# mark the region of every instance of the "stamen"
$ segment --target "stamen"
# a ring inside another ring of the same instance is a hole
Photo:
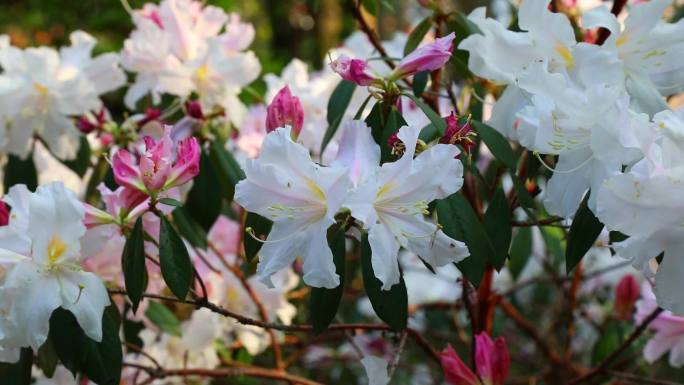
[[[258,237],[255,233],[254,229],[251,227],[246,227],[245,232],[251,236],[254,240],[263,244],[272,243],[277,243],[286,240],[290,239],[295,236],[302,232],[301,230],[293,233],[283,238],[276,240],[263,240]]]
[[[536,151],[532,153],[534,154],[534,155],[540,162],[545,168],[555,173],[562,174],[567,174],[572,173],[582,168],[587,165],[590,161],[594,159],[593,155],[589,157],[584,161],[576,167],[569,170],[558,170],[553,168],[545,163],[545,161],[541,158],[540,153]]]

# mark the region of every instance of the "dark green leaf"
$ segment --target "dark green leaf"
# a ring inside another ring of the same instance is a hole
[[[144,240],[143,230],[142,215],[136,221],[134,227],[125,244],[122,256],[122,267],[127,294],[132,304],[133,313],[136,311],[145,289],[147,285],[147,274],[145,262]]]
[[[527,263],[532,253],[532,233],[530,227],[519,227],[517,230],[510,249],[510,256],[509,269],[514,279],[517,279],[519,275],[523,270]]]
[[[327,109],[327,117],[328,127],[323,137],[321,149],[322,154],[328,144],[335,134],[343,118],[345,112],[350,102],[356,87],[355,83],[343,80],[336,86],[328,102]]]
[[[345,258],[346,254],[345,249],[345,232],[343,226],[335,225],[328,230],[328,243],[332,251],[337,274],[340,276],[340,285],[334,289],[318,288],[312,288],[310,303],[310,318],[316,334],[320,333],[328,327],[336,315],[342,296],[344,290],[345,276]]]
[[[382,140],[382,134],[385,124],[384,125],[385,120],[382,102],[376,102],[368,115],[365,120],[365,123],[371,128],[371,132],[374,139],[378,145],[382,148],[383,145]],[[385,146],[388,143],[384,143]]]
[[[377,316],[391,327],[396,330],[400,331],[406,328],[408,313],[408,302],[407,291],[404,280],[402,275],[399,283],[392,286],[390,290],[381,290],[382,282],[376,277],[372,267],[371,257],[372,258],[370,245],[368,241],[368,235],[364,235],[361,245],[361,261],[364,285],[367,294],[374,310]]]
[[[419,135],[419,139],[426,143],[430,143],[431,142],[439,137],[439,134],[437,130],[432,123],[430,123],[421,129],[421,131]]]
[[[180,299],[185,299],[191,286],[193,279],[193,269],[187,249],[181,238],[166,217],[160,216],[160,223],[159,248],[159,253],[161,272],[165,282],[173,294]]]
[[[176,224],[181,235],[190,242],[193,246],[205,249],[207,248],[207,233],[188,213],[187,207],[179,207],[173,211],[172,215],[175,223]]]
[[[406,56],[410,53],[416,49],[425,36],[429,31],[432,26],[432,17],[427,17],[420,22],[411,32],[408,37],[404,50],[403,55]]]
[[[52,314],[50,320],[50,338],[53,342],[55,350],[62,364],[74,375],[81,370],[84,361],[88,350],[84,344],[86,337],[72,313],[67,310],[62,308],[57,308]]]
[[[359,108],[356,113],[353,119],[354,120],[360,120],[363,113],[368,103],[372,98],[372,95],[369,94]]]
[[[251,229],[256,237],[260,239],[265,240],[272,227],[272,223],[270,220],[255,213],[248,212],[245,221],[245,229]],[[245,233],[243,236],[245,255],[248,262],[251,262],[261,249],[262,243],[256,240],[249,234]]]
[[[6,192],[13,186],[17,184],[26,184],[27,188],[32,191],[35,191],[37,184],[37,172],[33,160],[33,155],[31,152],[24,160],[14,155],[8,155],[8,160],[4,170],[4,187]]]
[[[120,381],[123,355],[122,355],[121,342],[119,336],[119,314],[115,305],[110,305],[105,311],[103,317],[103,336],[102,341],[98,343],[84,336],[87,349],[83,370],[84,374],[91,380],[99,385],[118,385]]]
[[[378,0],[361,0],[361,3],[364,9],[370,14],[374,16],[378,15],[377,14],[377,6]]]
[[[591,359],[592,365],[596,365],[602,362],[619,347],[626,332],[623,325],[615,321],[611,321],[601,332],[598,340],[594,346]]]
[[[569,273],[575,267],[594,244],[601,232],[604,226],[590,210],[587,203],[589,198],[590,193],[588,192],[575,214],[572,224],[568,233],[568,238],[566,252],[566,272]]]
[[[444,119],[436,112],[419,98],[412,94],[406,93],[405,96],[410,98],[423,112],[428,118],[432,124],[437,130],[440,136],[443,135],[446,129],[446,123]]]
[[[397,133],[399,129],[407,124],[399,111],[394,106],[390,107],[388,116],[380,138],[381,158],[381,164],[391,160],[391,149],[388,143],[390,138],[393,134]]]
[[[91,151],[89,143],[86,137],[82,136],[80,141],[80,145],[75,159],[63,161],[63,164],[68,167],[81,177],[83,177],[87,171],[91,164]]]
[[[0,363],[0,384],[17,385],[31,385],[31,375],[33,359],[33,351],[29,348],[22,348],[19,361],[15,363]]]
[[[198,224],[200,224],[205,231],[209,230],[219,215],[222,207],[222,194],[219,193],[222,189],[220,182],[223,179],[218,177],[218,170],[214,166],[220,163],[214,163],[209,160],[209,156],[203,150],[200,160],[200,172],[193,180],[193,185],[188,194],[185,206],[188,210],[187,211]],[[232,199],[232,192],[234,189],[234,185],[230,185],[230,199]]]
[[[182,207],[183,205],[183,203],[175,199],[171,198],[162,198],[160,199],[159,200],[159,204],[160,203],[171,206],[178,207]]]
[[[140,321],[133,321],[129,319],[125,319],[123,323],[125,342],[141,348],[143,347],[143,342],[139,335],[140,332],[145,329],[145,325]]]
[[[420,97],[426,88],[429,76],[429,71],[423,71],[415,74],[413,78],[413,82],[412,86],[414,95]]]
[[[230,202],[233,198],[235,186],[239,181],[245,178],[244,172],[239,165],[230,152],[226,150],[221,142],[216,141],[211,144],[209,156],[215,174],[218,178],[218,181],[222,187],[225,198]],[[210,194],[205,191],[205,197]]]
[[[48,338],[44,344],[38,349],[38,353],[36,355],[36,364],[48,378],[52,378],[59,360],[56,350],[50,338]]]
[[[497,160],[501,161],[510,171],[512,175],[512,179],[517,196],[522,206],[530,208],[534,207],[534,202],[532,198],[529,194],[523,182],[515,175],[517,168],[517,159],[507,139],[500,133],[493,128],[479,121],[472,121],[478,134],[490,150]]]
[[[461,194],[456,193],[444,199],[437,201],[436,209],[440,223],[443,227],[443,231],[449,236],[457,240],[464,241],[468,247],[470,256],[457,264],[462,273],[475,285],[478,286],[484,272],[487,263],[494,265],[497,261],[494,248],[484,227],[468,202]]]
[[[180,323],[176,316],[165,306],[157,302],[151,301],[148,304],[148,308],[145,313],[145,314],[150,321],[156,325],[164,332],[171,335],[177,336],[181,335]]]
[[[511,241],[512,231],[512,216],[506,195],[501,187],[499,187],[492,198],[483,218],[483,224],[494,249],[492,264],[498,271],[505,263]]]

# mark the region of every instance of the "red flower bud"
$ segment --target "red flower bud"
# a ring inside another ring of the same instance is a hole
[[[617,317],[622,320],[630,320],[636,302],[640,296],[640,288],[639,284],[634,276],[628,273],[627,275],[623,276],[616,287],[615,294],[615,302],[614,307]]]
[[[292,95],[288,86],[284,86],[277,94],[267,108],[266,126],[267,132],[272,132],[277,128],[289,125],[292,129],[292,133],[296,138],[302,130],[304,115],[302,106],[298,97]]]
[[[456,117],[454,111],[445,119],[447,126],[444,135],[440,138],[439,142],[443,144],[451,144],[460,146],[466,154],[469,154],[475,143],[473,139],[476,133],[472,131],[472,127],[469,118],[465,123],[460,123],[458,117]]]
[[[0,201],[0,226],[4,226],[8,225],[9,221],[10,211],[8,206],[2,201]]]

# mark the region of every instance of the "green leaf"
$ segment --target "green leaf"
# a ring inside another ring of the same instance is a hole
[[[590,192],[588,192],[575,214],[572,224],[568,233],[568,239],[565,257],[566,261],[566,272],[570,273],[574,267],[578,264],[593,245],[600,234],[604,226],[590,210],[587,203],[589,198]]]
[[[180,322],[174,314],[165,306],[157,302],[151,301],[148,304],[148,308],[145,313],[145,314],[149,320],[160,328],[165,333],[176,336],[181,336]]]
[[[266,237],[270,231],[273,223],[270,220],[255,213],[248,212],[245,221],[245,230],[250,229],[251,228],[255,236],[260,239],[266,239]],[[245,255],[248,262],[251,262],[258,253],[262,246],[262,242],[256,241],[250,234],[246,233],[243,236]]]
[[[336,86],[328,102],[327,109],[327,117],[328,127],[323,137],[321,148],[321,152],[322,154],[328,144],[335,134],[344,116],[344,114],[351,100],[357,85],[355,83],[343,80]]]
[[[602,331],[597,342],[596,343],[593,350],[591,360],[592,365],[597,365],[602,362],[619,347],[622,342],[623,337],[628,334],[623,325],[615,321],[610,321]]]
[[[26,184],[27,188],[32,191],[35,191],[38,183],[37,178],[37,172],[33,160],[33,155],[31,152],[24,160],[14,155],[8,155],[8,160],[4,170],[4,187],[6,192],[13,186],[17,184]]]
[[[334,289],[320,288],[312,288],[310,300],[310,319],[316,334],[320,333],[328,328],[335,316],[340,303],[344,289],[345,278],[346,274],[345,258],[346,254],[345,246],[346,242],[345,235],[345,231],[343,226],[335,225],[328,230],[328,243],[332,251],[337,274],[340,276],[340,285]]]
[[[212,168],[222,188],[225,197],[229,202],[232,201],[236,184],[241,180],[245,178],[244,172],[231,153],[227,151],[222,142],[216,141],[211,144],[209,155],[209,158],[213,167]],[[208,195],[206,191],[204,191],[204,198]]]
[[[426,88],[429,76],[429,71],[423,71],[415,74],[413,78],[413,85],[412,83],[413,92],[416,97],[420,97]]]
[[[504,265],[507,257],[512,235],[512,215],[506,195],[501,187],[499,187],[492,198],[483,217],[483,224],[491,242],[494,250],[492,265],[498,270]]]
[[[179,207],[172,212],[172,216],[175,224],[176,224],[181,235],[190,242],[193,246],[203,248],[201,249],[206,249],[208,245],[207,242],[207,233],[188,213],[187,207]]]
[[[52,378],[59,360],[56,350],[51,339],[49,337],[42,346],[38,350],[36,357],[36,364],[48,378]]]
[[[429,143],[438,138],[439,138],[439,134],[437,130],[432,123],[430,123],[421,129],[421,131],[419,135],[419,139],[426,143]]]
[[[62,161],[62,163],[68,167],[76,173],[79,177],[83,177],[91,165],[91,151],[89,143],[85,136],[81,136],[79,149],[75,159]]]
[[[408,302],[407,291],[404,280],[402,275],[399,283],[392,286],[390,290],[381,290],[382,282],[376,277],[372,267],[371,256],[371,249],[367,234],[365,234],[361,243],[361,261],[364,286],[372,306],[377,316],[395,330],[400,331],[406,328],[408,313]]]
[[[382,148],[382,134],[385,124],[385,119],[383,109],[383,102],[376,102],[370,112],[368,116],[366,117],[365,122],[371,129],[372,136],[378,145]]]
[[[182,207],[183,205],[183,203],[175,199],[166,197],[167,198],[163,198],[159,199],[159,203],[161,203],[170,206],[178,207]]]
[[[484,227],[468,202],[461,194],[457,193],[436,202],[436,209],[439,220],[445,234],[457,240],[464,241],[468,247],[470,256],[457,264],[462,273],[475,285],[479,285],[487,263],[494,265],[497,261],[495,249]]]
[[[185,206],[188,210],[187,211],[197,223],[201,225],[204,230],[208,231],[214,223],[219,215],[222,207],[222,194],[219,193],[222,189],[220,182],[223,178],[219,178],[214,167],[215,163],[211,162],[205,151],[202,151],[200,162],[200,172],[193,180],[193,184],[191,189],[188,194]],[[231,201],[235,184],[231,185],[229,194]],[[225,193],[225,185],[223,189]]]
[[[534,203],[533,199],[529,194],[523,182],[515,175],[518,161],[507,139],[500,133],[493,128],[484,123],[477,121],[472,121],[479,135],[490,150],[497,160],[501,161],[510,171],[512,175],[512,179],[518,199],[523,206],[530,208],[534,207]]]
[[[440,136],[443,135],[446,130],[446,123],[444,119],[436,112],[419,98],[412,94],[406,93],[402,95],[410,98],[423,112],[428,118],[432,124],[437,130]]]
[[[408,37],[406,44],[404,48],[403,55],[406,56],[417,48],[420,43],[432,27],[432,17],[427,17],[420,22],[411,32]]]
[[[31,385],[31,375],[33,359],[33,351],[29,348],[22,348],[20,354],[20,358],[18,362],[14,363],[4,363],[0,362],[0,384],[17,385]]]
[[[134,314],[137,309],[143,293],[147,285],[147,274],[145,262],[144,239],[142,217],[141,215],[136,221],[134,227],[125,244],[122,255],[122,267],[127,294],[132,303],[132,307]]]
[[[517,279],[519,275],[523,270],[527,263],[532,253],[532,232],[530,227],[519,227],[517,230],[510,249],[510,253],[509,269],[514,279]]]
[[[171,291],[177,298],[182,299],[186,298],[193,280],[193,269],[187,249],[181,238],[166,217],[160,216],[160,223],[159,248],[159,253],[161,272],[165,282]]]
[[[378,1],[376,0],[361,0],[361,3],[364,9],[370,14],[374,16],[378,15],[377,14],[377,5]]]

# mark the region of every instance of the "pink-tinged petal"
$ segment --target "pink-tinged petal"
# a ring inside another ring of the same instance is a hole
[[[368,65],[366,61],[358,59],[353,59],[345,55],[341,55],[335,60],[330,63],[331,69],[338,74],[345,80],[355,83],[362,86],[367,86],[377,79],[368,72]]]
[[[0,226],[6,226],[9,222],[10,211],[9,208],[5,202],[1,201],[0,202]]]
[[[452,347],[449,344],[440,354],[442,367],[446,381],[452,385],[480,385],[480,382],[477,377],[465,363],[461,359]]]
[[[239,223],[221,214],[217,219],[210,230],[208,236],[209,241],[224,255],[229,254],[235,254],[238,252],[238,248],[240,241],[240,236],[241,228]]]
[[[292,132],[295,138],[299,135],[303,126],[304,112],[299,98],[291,94],[289,87],[285,85],[277,94],[267,108],[266,126],[267,132],[271,132],[280,127],[284,127],[288,125],[292,128]]]
[[[623,320],[628,320],[631,316],[636,302],[640,296],[640,286],[634,275],[628,274],[621,278],[616,287],[615,292],[615,298],[614,309],[617,315],[617,317]]]
[[[143,191],[145,190],[145,186],[142,180],[142,175],[135,158],[131,153],[124,149],[121,149],[116,152],[112,158],[112,166],[115,180],[119,185]]]
[[[85,208],[85,213],[84,222],[85,226],[89,229],[96,226],[101,225],[113,223],[115,219],[112,215],[91,205],[86,203],[84,204]]]
[[[484,382],[488,384],[493,383],[494,373],[494,342],[486,332],[483,332],[476,336],[475,343],[476,343],[475,350],[475,365],[477,373]]]
[[[453,40],[456,38],[454,32],[444,37],[436,39],[433,43],[427,44],[419,47],[404,58],[398,65],[392,77],[396,79],[414,74],[418,72],[427,71],[433,71],[444,66],[451,56],[453,51]]]
[[[159,191],[165,186],[171,172],[173,149],[173,143],[170,137],[171,126],[167,126],[161,139],[156,143],[153,138],[147,136],[143,138],[146,146],[146,152],[140,157],[140,168],[145,186],[150,191]]]
[[[182,140],[178,143],[176,161],[172,168],[169,178],[164,188],[166,189],[184,184],[192,179],[199,174],[200,168],[200,150],[198,142],[195,137],[191,137]]]

